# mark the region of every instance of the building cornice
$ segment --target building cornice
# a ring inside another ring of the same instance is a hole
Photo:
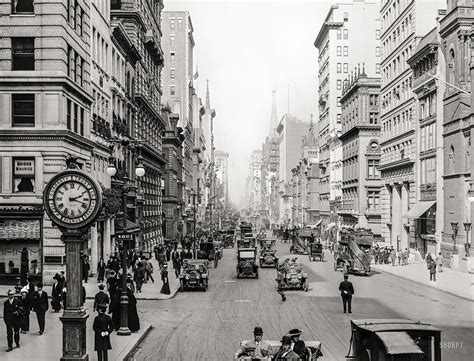
[[[372,130],[380,131],[381,128],[380,125],[372,124],[362,124],[358,125],[355,125],[340,136],[339,137],[340,140],[343,141],[350,137],[350,136],[355,135],[363,131],[374,131]]]
[[[381,171],[390,170],[390,169],[406,167],[407,166],[412,165],[416,162],[415,161],[409,158],[404,158],[399,160],[384,164],[379,165],[378,168]]]

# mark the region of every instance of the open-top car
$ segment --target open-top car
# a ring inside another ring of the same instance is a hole
[[[218,264],[219,255],[216,251],[214,243],[209,241],[207,242],[201,242],[197,251],[197,259],[201,259],[207,260],[214,263],[214,267],[216,268]]]
[[[180,289],[182,292],[190,288],[201,288],[204,293],[207,289],[209,280],[208,263],[206,260],[186,260],[183,265],[183,267],[179,276],[180,282]]]
[[[259,259],[260,267],[274,267],[276,268],[278,264],[278,258],[276,255],[276,251],[273,247],[268,247],[266,248],[261,249]]]
[[[239,248],[237,252],[237,268],[236,266],[237,274],[237,278],[258,278],[258,266],[256,261],[257,255],[257,251],[256,246],[252,248]]]
[[[429,324],[405,319],[364,319],[364,320],[351,320],[351,332],[350,348],[345,360],[370,361],[441,361],[441,330]]]
[[[306,351],[306,356],[305,361],[315,361],[323,355],[321,350],[322,346],[320,341],[305,341]],[[255,348],[246,346],[254,343],[249,340],[245,340],[241,342],[241,348],[244,349],[244,353],[239,356],[238,360],[240,361],[255,360]],[[268,350],[269,356],[263,360],[274,360],[274,356],[276,355],[281,346],[281,341],[275,340],[265,340],[265,343],[269,346]]]
[[[284,285],[284,289],[299,289],[303,290],[307,292],[308,290],[308,276],[307,272],[303,271],[302,263],[296,262],[291,262],[289,263],[283,263],[278,266],[278,271],[282,273],[285,280]]]

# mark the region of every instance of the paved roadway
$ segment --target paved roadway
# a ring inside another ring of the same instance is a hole
[[[299,256],[309,274],[310,282],[310,292],[298,291],[287,292],[287,301],[283,302],[276,292],[275,269],[261,269],[259,279],[237,279],[235,270],[236,262],[236,249],[226,249],[217,269],[210,268],[210,286],[207,292],[195,291],[180,293],[170,301],[140,301],[139,307],[142,317],[155,326],[135,355],[135,360],[231,360],[240,340],[252,338],[253,326],[263,326],[265,339],[278,340],[292,328],[303,328],[302,340],[322,340],[324,356],[322,360],[344,360],[348,350],[350,335],[350,319],[379,318],[408,318],[431,323],[442,328],[442,342],[458,342],[458,344],[447,344],[443,352],[443,361],[456,361],[471,360],[474,353],[474,314],[473,303],[428,287],[417,285],[396,277],[384,274],[374,274],[370,277],[350,276],[355,288],[352,314],[343,314],[338,288],[343,273],[333,270],[332,255],[326,252],[326,262],[309,262],[307,256]],[[278,242],[277,247],[281,258],[288,254],[289,245]]]

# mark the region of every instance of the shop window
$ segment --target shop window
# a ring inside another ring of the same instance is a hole
[[[35,124],[35,94],[12,94],[12,127],[33,127]]]
[[[13,158],[13,192],[35,192],[35,158]]]
[[[12,10],[12,14],[31,13],[29,14],[34,13],[34,0],[11,0]]]
[[[34,38],[22,38],[12,38],[12,70],[34,70]]]

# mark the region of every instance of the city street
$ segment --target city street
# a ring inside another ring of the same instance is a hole
[[[299,256],[309,274],[310,292],[298,291],[287,292],[287,301],[283,302],[276,292],[275,269],[261,269],[259,279],[237,279],[235,270],[236,262],[236,249],[226,249],[217,269],[210,268],[210,285],[207,292],[195,291],[180,293],[173,299],[164,301],[142,301],[139,305],[141,317],[155,326],[154,330],[148,335],[135,355],[135,360],[231,360],[241,340],[251,338],[254,326],[263,326],[264,339],[278,340],[293,327],[303,329],[302,340],[321,340],[324,360],[343,360],[348,351],[350,336],[350,319],[381,318],[406,318],[431,323],[442,330],[443,360],[470,360],[474,351],[473,341],[473,303],[429,287],[417,285],[397,277],[380,273],[368,277],[350,276],[355,288],[352,314],[343,314],[338,288],[339,283],[342,279],[342,272],[333,270],[332,255],[326,251],[325,262],[309,262],[307,256]],[[278,243],[277,248],[281,258],[288,254],[289,244]]]

